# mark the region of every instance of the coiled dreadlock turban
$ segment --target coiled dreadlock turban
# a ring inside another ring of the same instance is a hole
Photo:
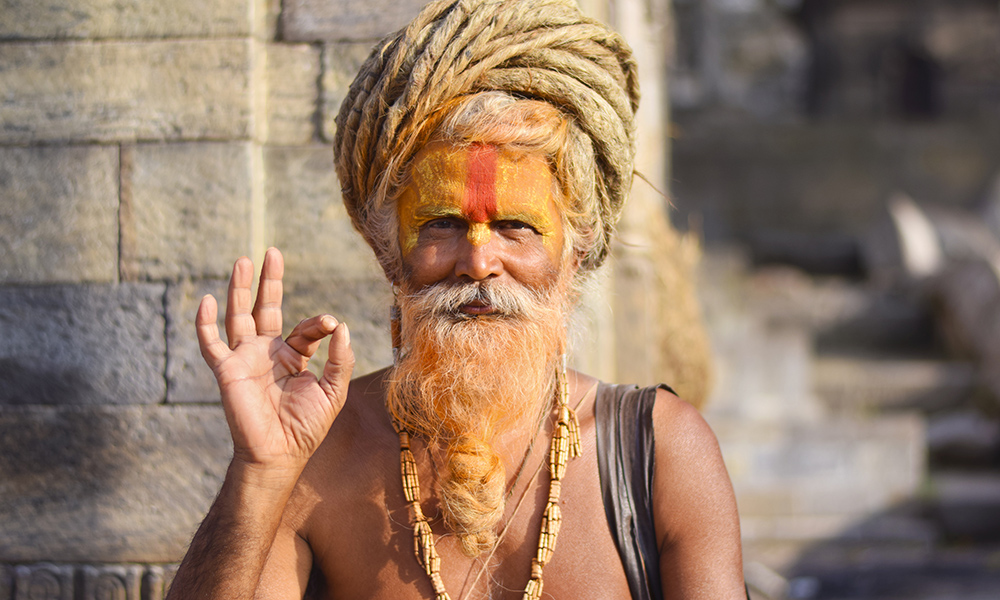
[[[619,217],[631,185],[635,147],[634,115],[639,97],[636,71],[630,48],[619,35],[602,24],[582,15],[573,0],[439,0],[429,3],[407,27],[379,42],[363,65],[339,111],[333,151],[344,203],[353,223],[374,250],[389,279],[399,281],[401,266],[393,201],[408,164],[426,139],[420,139],[427,123],[439,117],[437,113],[460,98],[481,92],[498,91],[516,98],[540,100],[555,106],[569,121],[568,142],[585,164],[570,170],[583,181],[560,182],[570,193],[571,226],[585,231],[583,248],[576,242],[582,273],[597,268],[608,254],[613,228]]]

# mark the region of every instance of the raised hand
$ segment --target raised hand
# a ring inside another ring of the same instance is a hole
[[[283,260],[279,251],[271,247],[265,255],[256,299],[251,310],[252,262],[244,256],[235,263],[229,286],[225,323],[229,344],[221,341],[216,323],[218,307],[211,295],[202,298],[196,320],[198,339],[202,354],[218,380],[224,408],[234,443],[234,459],[253,466],[301,469],[323,440],[345,400],[354,362],[347,325],[326,314],[301,321],[286,339],[281,338],[282,317],[281,313]],[[306,370],[307,362],[327,335],[332,335],[327,362],[319,379]]]

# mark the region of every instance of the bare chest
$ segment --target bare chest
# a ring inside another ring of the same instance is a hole
[[[388,471],[369,482],[369,494],[357,494],[319,505],[312,519],[315,533],[310,540],[314,555],[314,567],[322,573],[325,585],[322,596],[333,599],[429,599],[434,597],[428,576],[419,564],[414,551],[414,536],[408,508],[403,501],[401,484]],[[544,592],[547,598],[600,599],[629,597],[626,579],[604,513],[596,467],[586,454],[572,462],[561,495],[562,520],[553,557],[543,570]],[[541,517],[548,494],[548,476],[543,468],[533,483],[509,497],[496,548],[472,560],[462,554],[456,540],[443,528],[433,497],[422,503],[425,513],[431,517],[441,576],[451,600],[520,599],[531,576],[531,564],[537,550]]]

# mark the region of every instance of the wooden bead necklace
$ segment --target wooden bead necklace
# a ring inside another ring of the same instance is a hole
[[[562,481],[564,477],[568,458],[581,455],[579,423],[574,410],[568,406],[569,393],[564,356],[562,369],[558,373],[557,413],[549,455],[550,482],[548,500],[542,518],[536,555],[532,558],[531,575],[524,592],[523,600],[539,600],[542,594],[543,582],[542,573],[554,550],[562,518],[559,503]],[[429,578],[436,600],[450,600],[440,574],[440,557],[437,552],[430,525],[420,506],[420,493],[416,462],[410,447],[410,435],[404,428],[394,421],[400,442],[401,477],[405,500],[410,505],[410,516],[414,531],[414,550],[417,560]]]

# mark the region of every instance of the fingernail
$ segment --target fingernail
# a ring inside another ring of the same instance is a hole
[[[337,321],[333,317],[328,315],[329,316],[325,316],[320,320],[324,328],[331,331],[335,329],[337,325]]]
[[[350,332],[348,327],[346,323],[342,323],[343,328],[344,330],[344,334],[345,340],[348,345],[350,345]]]

